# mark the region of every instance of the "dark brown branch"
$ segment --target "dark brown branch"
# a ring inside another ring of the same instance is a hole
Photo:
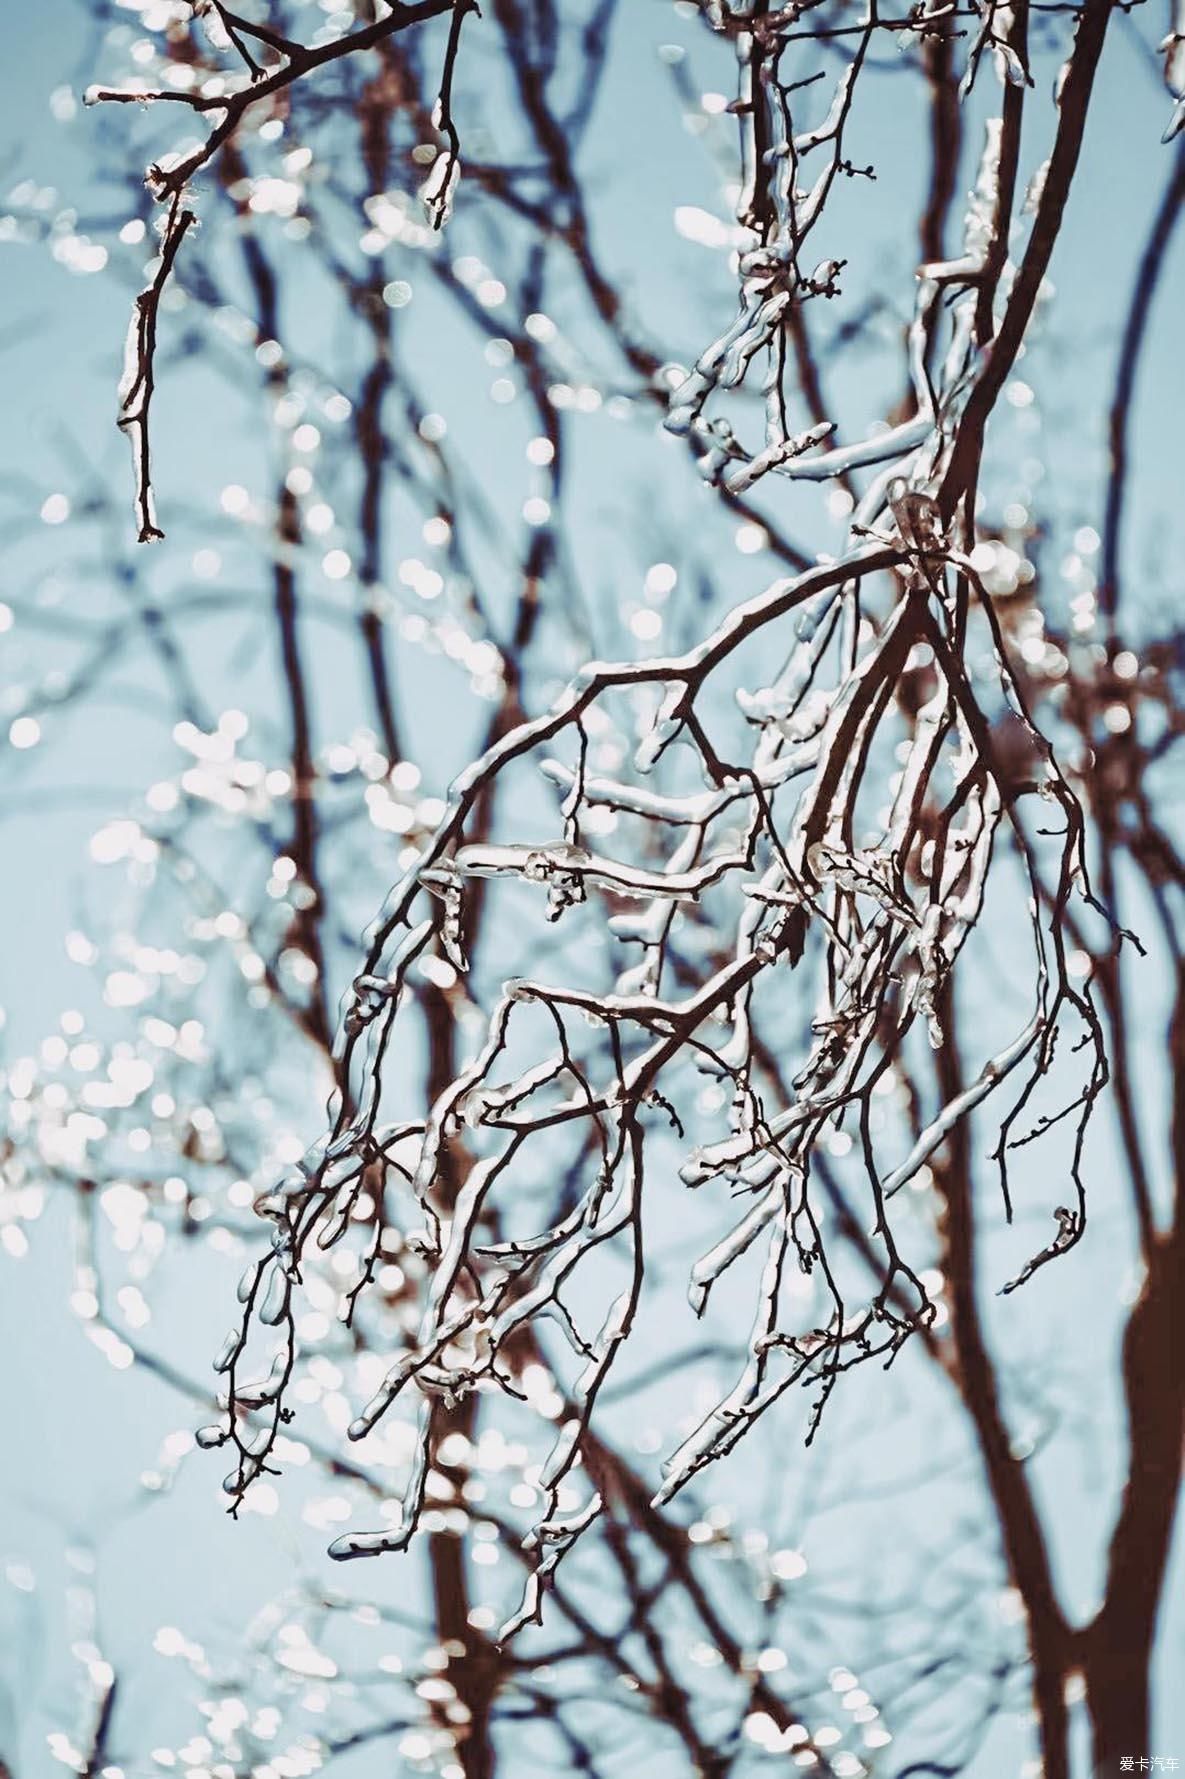
[[[1123,515],[1129,468],[1129,430],[1137,376],[1155,296],[1173,233],[1185,202],[1185,136],[1174,153],[1172,170],[1137,268],[1123,332],[1108,426],[1110,460],[1102,534],[1099,598],[1101,611],[1110,623],[1115,619],[1120,595]]]
[[[975,486],[987,423],[1020,350],[1059,235],[1081,151],[1094,80],[1115,0],[1085,0],[1076,28],[1076,39],[1060,91],[1058,126],[1031,234],[988,358],[974,386],[963,415],[938,499],[945,517],[951,518],[960,500]]]

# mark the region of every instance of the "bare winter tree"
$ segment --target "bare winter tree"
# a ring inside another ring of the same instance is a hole
[[[99,6],[117,73],[88,93],[127,192],[127,111],[144,105],[152,162],[123,245],[155,242],[133,305],[118,418],[132,445],[135,530],[125,545],[104,486],[88,510],[105,541],[91,573],[120,586],[127,608],[90,632],[65,625],[72,669],[31,695],[18,722],[78,704],[143,648],[184,764],[97,833],[99,861],[127,865],[136,931],[74,936],[122,1011],[114,1037],[73,1024],[10,1071],[9,1196],[22,1218],[48,1181],[76,1201],[80,1233],[74,1307],[113,1362],[154,1372],[200,1410],[234,1514],[286,1498],[269,1478],[307,1466],[308,1520],[347,1560],[406,1552],[388,1565],[312,1560],[223,1669],[177,1634],[202,1684],[203,1732],[191,1765],[234,1774],[308,1772],[373,1747],[439,1774],[626,1771],[644,1750],[674,1773],[739,1774],[776,1757],[835,1777],[1009,1770],[1003,1722],[1033,1712],[1023,1757],[1051,1779],[1153,1758],[1151,1678],[1185,1439],[1185,1226],[1172,1084],[1140,1084],[1142,1025],[1185,1067],[1179,897],[1185,884],[1169,791],[1181,731],[1179,628],[1169,573],[1138,600],[1125,586],[1135,386],[1184,194],[1181,35],[1165,44],[1169,118],[1163,191],[1139,263],[1126,268],[1107,473],[1099,511],[1042,512],[1041,469],[1010,466],[1057,324],[1048,278],[1062,236],[1089,225],[1088,158],[1113,40],[1130,28],[1111,0],[1081,6],[917,6],[882,19],[875,3],[676,7],[680,40],[660,48],[668,112],[630,92],[640,11],[497,1],[255,7],[143,4],[132,45]],[[1040,1447],[1059,1419],[1048,1367],[1009,1360],[1032,1299],[1085,1263],[1091,1133],[1126,1190],[1107,1199],[1130,1267],[1119,1379],[1126,1429],[1103,1580],[1088,1612],[1072,1605]],[[683,206],[679,226],[732,275],[677,311],[643,223],[616,230],[585,163],[626,103],[638,154],[708,135],[736,222]],[[164,1248],[246,1263],[213,1387],[137,1332],[145,1277]],[[254,378],[245,482],[225,482],[214,522],[193,449],[160,419],[172,380],[201,414],[226,414]],[[89,1718],[67,1749],[76,1771],[136,1770],[122,1675],[93,1660]],[[272,651],[261,720],[211,701],[210,651]],[[876,1485],[884,1403],[907,1403],[936,1447]],[[609,544],[587,492],[642,479],[631,545]],[[861,249],[920,194],[899,287]],[[858,1573],[811,1566],[808,1528],[841,1517]],[[179,533],[200,537],[189,585],[159,590]],[[373,1686],[371,1637],[415,1651]],[[471,418],[476,366],[510,428]],[[297,1728],[310,1683],[324,1694],[315,1733]]]

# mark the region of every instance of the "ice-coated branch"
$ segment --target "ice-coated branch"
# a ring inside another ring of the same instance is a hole
[[[989,721],[955,651],[965,621],[951,576],[973,593],[990,638],[990,598],[972,568],[948,550],[917,548],[934,535],[899,492],[885,509],[893,543],[854,542],[841,560],[769,588],[683,657],[591,665],[545,715],[512,729],[455,782],[446,814],[377,923],[346,1019],[342,1076],[356,1082],[324,1144],[260,1207],[273,1222],[272,1307],[258,1310],[264,1274],[247,1281],[245,1326],[229,1340],[226,1438],[240,1410],[273,1412],[293,1358],[290,1335],[266,1378],[244,1391],[235,1368],[254,1321],[283,1323],[307,1245],[340,1241],[366,1169],[392,1167],[396,1144],[374,1117],[408,961],[434,944],[459,964],[467,887],[479,878],[546,900],[536,919],[582,919],[606,899],[640,905],[609,923],[619,943],[640,943],[652,958],[643,974],[624,970],[614,991],[543,976],[505,982],[472,1058],[423,1118],[398,1126],[410,1239],[430,1264],[421,1328],[349,1431],[364,1439],[405,1399],[417,1400],[415,1450],[398,1527],[339,1539],[333,1554],[353,1558],[404,1547],[421,1515],[442,1408],[477,1389],[517,1392],[515,1346],[528,1329],[553,1328],[580,1370],[543,1476],[558,1488],[590,1426],[598,1390],[627,1342],[645,1278],[639,1248],[649,1155],[683,1128],[688,1082],[708,1076],[724,1087],[728,1132],[687,1152],[681,1178],[693,1192],[722,1183],[743,1213],[691,1269],[691,1305],[702,1316],[714,1286],[765,1235],[765,1258],[747,1365],[731,1391],[673,1457],[657,1500],[669,1500],[795,1384],[812,1391],[811,1430],[840,1374],[872,1357],[888,1363],[935,1308],[894,1234],[892,1204],[956,1124],[1027,1063],[1034,1082],[1047,1072],[1055,1027],[1070,1004],[1096,1039],[1083,996],[1067,982],[1056,917],[1082,872],[1081,826],[1071,792],[1044,743],[1042,793],[1066,812],[1052,945],[1037,913],[1042,870],[1002,789]],[[1037,1006],[1020,1033],[913,1141],[871,1131],[872,1098],[919,1026],[929,1045],[943,1044],[938,1006],[986,897],[994,848],[1008,831],[1030,878]],[[810,1189],[815,1148],[846,1122],[858,1130],[883,1275],[863,1305],[847,1302]],[[638,835],[621,857],[557,840],[467,843],[465,827],[491,787],[530,760],[563,795],[561,822],[608,807]],[[697,795],[591,780],[546,753],[621,695],[651,687],[658,700],[635,752],[643,776],[658,781],[672,755],[688,753],[705,788]],[[816,983],[815,1011],[788,1104],[772,1107],[757,1087],[750,1009],[768,980],[793,969]],[[771,683],[744,697],[754,741],[745,765],[720,758],[699,714],[708,689],[759,631],[789,628],[788,650]],[[520,1229],[515,1188],[569,1132],[578,1132],[589,1169],[574,1208],[553,1227]],[[599,1509],[594,1492],[575,1514],[559,1514],[554,1493],[535,1530],[540,1570],[511,1629],[537,1615],[541,1584]],[[711,957],[678,994],[659,990],[681,961],[673,915],[702,909],[714,935]],[[905,757],[875,835],[856,836],[857,815],[893,733]],[[881,607],[850,667],[836,626],[819,649],[819,619],[830,601],[874,611]],[[910,736],[896,712],[911,661],[926,647],[933,691]],[[578,1277],[581,1299],[625,1259],[632,1282],[606,1300],[599,1334],[587,1328],[569,1293]],[[227,1487],[237,1496],[261,1471],[271,1447],[241,1440]],[[799,1326],[785,1286],[792,1270],[815,1281],[813,1320]],[[1000,657],[996,695],[1012,694],[1008,663]]]
[[[672,388],[667,419],[724,501],[789,480],[836,482],[856,500],[839,551],[745,599],[682,654],[587,664],[543,713],[504,724],[458,778],[371,930],[344,1009],[330,1127],[257,1207],[272,1226],[271,1250],[243,1279],[243,1314],[221,1354],[223,1416],[203,1436],[235,1457],[225,1486],[236,1505],[274,1459],[297,1353],[293,1310],[309,1255],[348,1243],[361,1195],[376,1196],[426,1270],[414,1327],[348,1429],[365,1442],[402,1414],[409,1448],[395,1525],[338,1538],[332,1555],[347,1560],[404,1548],[421,1523],[449,1419],[477,1391],[537,1407],[523,1385],[524,1353],[544,1356],[551,1383],[532,1548],[536,1565],[506,1635],[539,1617],[545,1585],[605,1504],[583,1467],[603,1391],[645,1306],[647,1202],[658,1176],[695,1198],[708,1232],[687,1279],[691,1314],[706,1318],[747,1278],[749,1331],[739,1375],[669,1457],[654,1504],[671,1502],[794,1387],[807,1391],[809,1441],[842,1374],[871,1360],[887,1366],[938,1314],[903,1208],[955,1131],[1010,1090],[998,1160],[1006,1207],[1008,1133],[1040,1092],[1062,1093],[1058,1034],[1070,1030],[1080,1076],[1035,1134],[1072,1120],[1074,1208],[1008,1290],[1078,1240],[1085,1222],[1082,1135],[1107,1073],[1091,992],[1071,976],[1065,939],[1072,897],[1089,896],[1082,811],[1054,752],[1033,723],[969,532],[984,429],[1025,330],[1074,172],[1104,19],[1088,0],[1066,75],[1056,142],[1018,276],[1004,280],[1022,67],[1003,8],[983,16],[967,73],[990,48],[1001,76],[1001,117],[990,120],[960,254],[921,265],[907,353],[912,407],[852,441],[828,418],[795,413],[786,342],[806,303],[837,296],[843,260],[802,258],[840,180],[870,173],[848,158],[863,73],[876,32],[947,32],[949,9],[886,26],[870,4],[820,114],[789,67],[812,7],[750,19],[710,6],[709,22],[737,38],[743,169],[737,315]],[[922,1111],[897,1092],[902,1075],[944,1047],[963,955],[994,905],[1028,935],[1025,1012],[988,1047],[976,1076]],[[408,972],[430,964],[466,1000],[468,1052],[421,1104],[406,1089]],[[854,1286],[818,1189],[827,1156],[849,1153],[862,1199],[871,1282]],[[466,938],[479,897],[486,930],[561,935],[521,976],[470,962]],[[759,374],[766,436],[754,451],[742,446],[727,407]],[[1031,772],[1022,789],[1010,777],[998,735],[1011,724],[1023,734]],[[537,1186],[563,1170],[571,1185],[559,1209],[539,1216]],[[775,1068],[761,1035],[773,1007],[784,1009]],[[1057,819],[1033,836],[1024,811],[1029,794]],[[365,1314],[369,1259],[348,1311]],[[1008,288],[994,342],[997,288]]]
[[[449,146],[435,161],[423,196],[437,228],[448,216],[460,163],[460,141],[452,111],[452,89],[464,17],[477,9],[475,0],[414,0],[395,5],[377,21],[309,48],[265,26],[254,25],[215,0],[189,0],[194,16],[202,18],[214,49],[235,51],[246,68],[238,77],[222,75],[192,88],[90,86],[85,95],[87,105],[180,103],[211,122],[205,138],[193,147],[159,159],[149,166],[145,180],[152,197],[167,208],[149,284],[137,297],[130,328],[120,395],[119,423],[132,441],[138,541],[156,541],[164,536],[156,522],[150,458],[149,409],[154,386],[158,312],[185,236],[197,218],[186,202],[194,182],[235,138],[248,112],[324,67],[377,46],[408,27],[450,13],[450,25],[436,120]],[[262,46],[258,54],[247,47],[249,39]],[[272,60],[266,67],[259,58],[266,51]]]

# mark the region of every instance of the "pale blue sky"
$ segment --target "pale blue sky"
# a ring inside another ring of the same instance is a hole
[[[189,1461],[175,1493],[121,1520],[141,1470],[154,1466],[163,1434],[193,1422],[192,1410],[154,1379],[111,1371],[68,1314],[70,1219],[55,1205],[21,1267],[4,1266],[0,1327],[8,1354],[0,1401],[18,1463],[5,1479],[0,1562],[31,1563],[41,1582],[35,1595],[9,1589],[0,1617],[0,1751],[16,1736],[18,1779],[50,1774],[46,1729],[72,1720],[77,1669],[69,1657],[67,1539],[96,1544],[105,1635],[133,1677],[138,1723],[177,1733],[184,1677],[146,1649],[159,1623],[180,1623],[211,1646],[230,1647],[248,1614],[291,1579],[294,1549],[315,1566],[324,1540],[292,1517],[234,1527],[221,1513],[209,1464]],[[1119,327],[1139,252],[1173,153],[1158,142],[1168,108],[1148,51],[1162,24],[1138,14],[1115,25],[1067,234],[1054,259],[1054,328],[1021,369],[1039,391],[1040,430],[1004,437],[990,474],[1004,488],[1029,454],[1045,462],[1042,508],[1065,534],[1099,519],[1105,421]],[[126,254],[116,276],[72,276],[41,246],[0,245],[0,326],[7,418],[0,437],[0,518],[6,544],[0,599],[58,580],[58,609],[88,619],[111,608],[84,529],[44,527],[38,515],[47,494],[95,479],[123,491],[127,450],[114,428],[115,389],[131,285]],[[0,955],[9,1055],[36,1044],[67,1006],[89,1007],[83,974],[65,957],[63,934],[118,897],[86,860],[89,835],[177,762],[142,659],[80,715],[45,712],[43,744],[27,755],[0,748],[0,815],[6,864],[0,894],[7,933]],[[669,220],[676,203],[720,204],[710,156],[675,127],[653,135],[648,120],[667,91],[652,50],[670,36],[694,45],[699,67],[726,81],[727,60],[667,7],[626,0],[588,163],[601,188],[594,214],[607,262],[621,274],[645,327],[688,355],[732,299],[724,265],[678,238]],[[706,520],[680,458],[648,431],[613,432],[607,421],[579,437],[571,537],[584,560],[605,647],[620,648],[610,594],[637,561],[627,527],[649,526],[652,555],[684,553],[725,574],[737,566],[727,529]],[[3,189],[32,178],[89,219],[92,239],[110,242],[122,220],[111,189],[95,187],[95,114],[54,121],[49,95],[92,78],[85,7],[24,7],[6,33]],[[1167,265],[1139,387],[1126,567],[1132,605],[1150,610],[1180,601],[1185,510],[1180,499],[1181,357],[1176,337],[1185,291],[1185,236]],[[1109,1500],[1115,1324],[1090,1318],[1056,1385],[1070,1429],[1038,1476],[1050,1502],[1066,1491],[1055,1538],[1072,1605],[1085,1611],[1097,1577]],[[216,492],[225,481],[258,482],[266,472],[248,401],[186,406],[165,392],[158,433],[160,499],[176,528],[146,568],[162,600],[187,580],[194,548],[220,527]],[[1124,1220],[1103,1178],[1094,1230],[1065,1285],[992,1308],[993,1331],[1014,1358],[1064,1342],[1085,1304],[1115,1299],[1112,1239]],[[885,82],[878,141],[883,181],[902,195],[899,227],[879,213],[858,271],[866,286],[889,285],[914,255],[912,191],[923,171],[919,140]],[[227,1265],[189,1252],[169,1260],[155,1286],[180,1311],[160,1336],[200,1376],[227,1322]],[[470,743],[438,679],[408,671],[407,699],[424,735],[425,787],[440,790]],[[209,625],[194,630],[191,646],[216,710],[240,702],[267,725],[266,669],[236,656]],[[908,1475],[932,1385],[907,1365],[894,1385],[880,1462]],[[61,662],[53,629],[17,627],[0,639],[0,695],[44,681]],[[475,407],[467,449],[495,497],[516,478],[502,454],[518,420]],[[828,366],[839,402],[859,422],[874,419],[900,368],[892,355],[886,393],[873,366]],[[1019,1732],[1003,1728],[972,1779],[1013,1779]],[[1185,1716],[1175,1687],[1162,1689],[1163,1752],[1185,1756]],[[323,690],[318,715],[326,737],[350,724],[351,686]],[[1178,1673],[1185,1644],[1185,1605],[1179,1598],[1165,1622],[1163,1673]],[[787,500],[788,530],[818,539],[816,496],[796,492]],[[436,366],[438,400],[464,408],[464,369]],[[1144,1055],[1150,1093],[1160,1093],[1160,1029],[1149,1028]],[[870,1401],[857,1384],[840,1425],[853,1426]],[[320,312],[311,303],[310,334],[332,353]],[[797,1443],[790,1466],[796,1486],[810,1483]],[[1104,1375],[1098,1403],[1082,1398],[1082,1380]],[[396,1594],[408,1579],[388,1572],[375,1585]],[[819,1541],[832,1558],[843,1539],[834,1526]],[[434,310],[423,318],[429,352]]]

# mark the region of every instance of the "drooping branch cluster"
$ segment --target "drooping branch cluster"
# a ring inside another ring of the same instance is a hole
[[[670,1460],[658,1501],[668,1500],[796,1382],[813,1391],[813,1425],[841,1372],[874,1356],[889,1362],[934,1306],[894,1235],[893,1202],[959,1121],[1014,1074],[1019,1081],[1006,1132],[1048,1071],[1066,1014],[1091,1048],[1077,1113],[1083,1126],[1106,1073],[1090,999],[1066,974],[1062,922],[1071,893],[1084,885],[1081,812],[1048,747],[1026,723],[982,581],[956,551],[907,543],[900,525],[886,541],[858,542],[840,559],[735,610],[717,632],[683,658],[590,667],[551,712],[512,731],[456,782],[445,820],[395,895],[375,934],[346,1017],[343,1067],[354,1082],[325,1144],[258,1206],[275,1225],[272,1252],[245,1280],[247,1315],[222,1358],[230,1417],[205,1436],[236,1451],[228,1488],[238,1496],[264,1468],[285,1412],[284,1386],[295,1357],[290,1305],[306,1248],[343,1239],[358,1195],[377,1177],[399,1177],[419,1222],[410,1235],[430,1266],[420,1333],[350,1429],[361,1439],[404,1397],[418,1399],[419,1436],[401,1524],[389,1533],[342,1538],[333,1551],[344,1558],[404,1547],[423,1509],[437,1422],[446,1404],[479,1387],[517,1392],[515,1347],[544,1321],[558,1328],[579,1368],[541,1478],[548,1500],[535,1528],[540,1563],[517,1624],[539,1612],[538,1586],[599,1510],[594,1491],[576,1512],[559,1512],[558,1489],[572,1478],[599,1391],[629,1335],[642,1290],[647,1125],[673,1121],[681,1070],[719,1081],[730,1109],[728,1134],[689,1153],[681,1173],[689,1191],[722,1181],[744,1208],[691,1270],[691,1304],[702,1314],[715,1283],[759,1242],[765,1252],[747,1363],[735,1386]],[[530,885],[555,920],[603,897],[637,906],[612,918],[616,937],[642,945],[644,961],[607,994],[573,981],[512,980],[490,1011],[484,1044],[422,1120],[380,1121],[385,1064],[410,964],[431,947],[462,968],[466,899],[481,877]],[[872,1099],[916,1027],[942,1044],[939,1005],[986,896],[993,850],[1005,832],[1023,863],[1033,907],[1032,1014],[968,1087],[890,1160],[872,1136]],[[812,1194],[812,1155],[826,1133],[847,1121],[864,1149],[870,1221],[881,1258],[880,1286],[859,1305],[844,1299]],[[1063,822],[1050,894],[995,752],[989,719],[960,659],[963,633],[984,620],[997,643],[998,684],[1032,743],[1035,787]],[[564,792],[555,842],[466,845],[473,808],[499,774],[567,737],[577,740],[575,764],[542,759],[543,773]],[[634,759],[644,779],[687,748],[704,788],[689,797],[587,775],[579,742],[606,699],[647,688],[659,695],[658,712]],[[754,996],[796,967],[819,984],[809,1043],[784,1105],[759,1089],[749,1015]],[[744,700],[755,742],[743,764],[721,758],[698,715],[701,690],[752,638],[786,626],[796,637],[777,675]],[[576,1129],[585,1163],[574,1206],[558,1225],[491,1242],[491,1222],[512,1218],[516,1181],[530,1155]],[[933,686],[912,727],[890,807],[871,836],[861,807],[887,743],[903,734],[896,701],[921,652]],[[681,993],[666,991],[680,913],[706,907],[722,955]],[[637,832],[632,859],[594,851],[580,839],[581,818],[600,808]],[[790,1268],[819,1278],[827,1312],[806,1327],[786,1318],[785,1283]],[[289,1329],[269,1377],[244,1382],[243,1358],[257,1322]],[[611,1258],[626,1274],[591,1326],[569,1298]],[[1030,1270],[1081,1234],[1085,1204],[1075,1165],[1076,1202]],[[441,1192],[464,1152],[472,1157],[456,1195]],[[876,577],[892,577],[886,608],[873,619]]]
[[[1058,130],[1024,257],[1005,280],[1026,69],[1021,11],[982,16],[965,85],[988,50],[1002,63],[1005,96],[989,132],[960,258],[922,266],[910,339],[911,413],[860,441],[833,443],[834,421],[793,414],[792,332],[807,300],[835,296],[843,261],[802,258],[840,179],[858,177],[846,144],[860,77],[876,32],[935,34],[956,15],[949,9],[884,22],[869,8],[822,116],[798,114],[815,95],[785,67],[796,41],[826,39],[830,26],[798,31],[803,8],[752,18],[718,7],[709,17],[737,40],[747,183],[741,197],[738,316],[673,389],[667,426],[690,441],[706,479],[731,500],[787,480],[864,482],[840,554],[736,607],[706,639],[680,656],[589,666],[545,715],[509,726],[454,784],[444,817],[395,891],[375,930],[345,1015],[334,1121],[324,1141],[259,1204],[274,1228],[271,1252],[243,1280],[244,1315],[221,1355],[226,1414],[202,1438],[234,1453],[227,1489],[236,1501],[273,1463],[297,1356],[295,1301],[307,1255],[349,1242],[363,1197],[386,1206],[348,1309],[360,1310],[388,1214],[428,1264],[420,1329],[350,1430],[361,1440],[404,1398],[417,1402],[417,1434],[398,1527],[338,1541],[345,1558],[404,1547],[420,1522],[442,1426],[454,1405],[480,1388],[519,1397],[524,1356],[560,1343],[563,1410],[542,1470],[536,1572],[510,1630],[539,1613],[542,1585],[602,1506],[594,1486],[571,1506],[599,1394],[628,1341],[644,1292],[646,1183],[684,1121],[689,1082],[712,1082],[728,1115],[725,1133],[686,1148],[680,1173],[687,1191],[728,1191],[716,1238],[690,1270],[691,1305],[702,1315],[718,1282],[761,1257],[746,1362],[735,1384],[671,1457],[657,1501],[668,1501],[796,1383],[811,1392],[811,1433],[841,1373],[873,1357],[888,1364],[936,1308],[895,1227],[894,1202],[977,1106],[1012,1082],[997,1155],[1005,1197],[1011,1133],[1052,1073],[1061,1032],[1085,1049],[1078,1092],[1019,1141],[1074,1116],[1073,1202],[1057,1211],[1057,1233],[1013,1283],[1077,1241],[1084,1224],[1081,1134],[1107,1074],[1092,1001],[1067,971],[1065,935],[1071,896],[1088,892],[1081,811],[1050,747],[1030,721],[989,591],[972,561],[974,497],[986,426],[1032,314],[1072,180],[1109,5],[1089,0],[1062,85]],[[433,955],[463,974],[472,903],[486,894],[500,907],[602,933],[642,953],[607,991],[575,944],[561,957],[560,978],[513,979],[487,1000],[481,1044],[428,1109],[400,1101],[400,1012],[411,967]],[[941,1046],[959,958],[982,919],[1002,849],[1020,864],[1032,938],[1029,1015],[974,1079],[913,1128],[875,1115],[912,1045]],[[877,1281],[854,1299],[816,1201],[818,1158],[833,1135],[859,1146]],[[550,833],[492,838],[482,831],[497,788],[525,783],[530,771],[554,792]],[[808,983],[802,1054],[769,1058],[755,1036],[754,1005]],[[522,1189],[566,1156],[574,1185],[559,1221],[527,1227]],[[765,440],[749,451],[723,404],[743,401],[760,366]],[[235,128],[225,109],[205,146],[162,177],[173,200]],[[592,739],[639,728],[632,771],[594,770]],[[264,37],[283,64],[273,76],[253,67],[244,103],[317,64]],[[710,696],[733,691],[745,734],[724,739]],[[1052,835],[1030,833],[1021,800],[1031,788],[1060,825]],[[1022,784],[1002,755],[998,735],[1010,722],[1028,757]],[[256,1376],[258,1341],[280,1330],[270,1369]],[[788,1291],[794,1273],[812,1281],[809,1317]]]

